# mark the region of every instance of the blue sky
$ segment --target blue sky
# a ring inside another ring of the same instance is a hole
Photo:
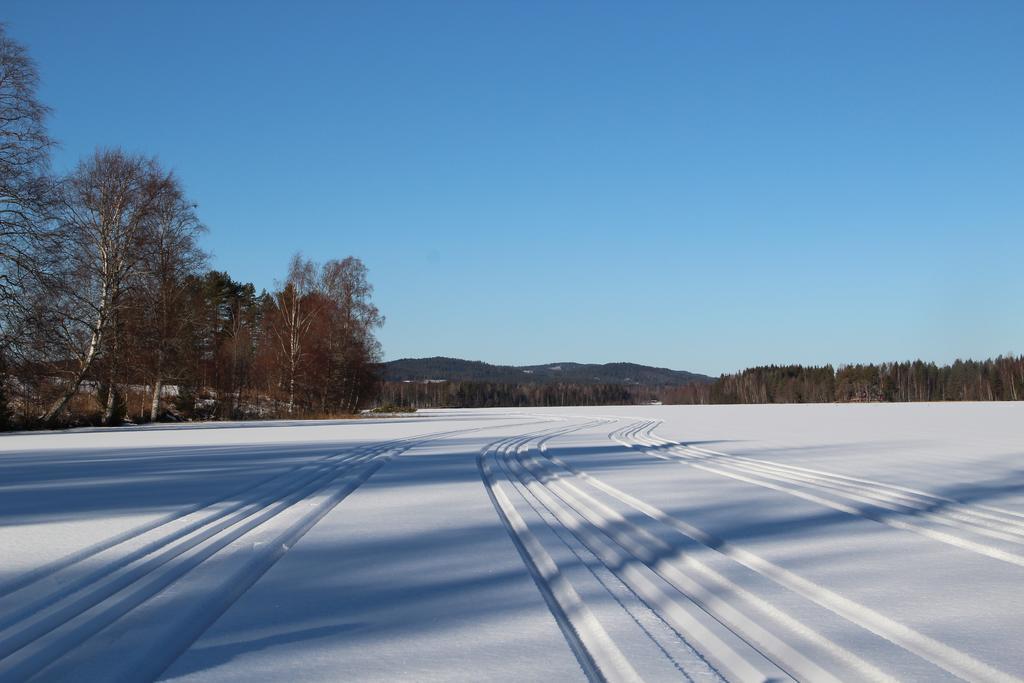
[[[922,358],[939,361],[1024,351],[1024,39],[1023,2],[450,2],[57,2],[6,0],[0,14],[12,36],[28,45],[43,74],[42,98],[54,108],[50,131],[62,142],[54,164],[61,171],[98,146],[118,145],[157,156],[182,177],[211,232],[205,242],[217,269],[271,288],[295,250],[317,259],[357,255],[367,263],[387,323],[380,335],[387,357],[447,355],[504,363],[632,361],[716,374],[766,362],[836,363]]]

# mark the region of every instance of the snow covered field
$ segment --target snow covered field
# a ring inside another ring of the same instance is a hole
[[[330,422],[219,424],[0,435],[0,680],[412,680],[1024,680],[1024,404],[966,404],[738,406],[439,411],[392,419]]]

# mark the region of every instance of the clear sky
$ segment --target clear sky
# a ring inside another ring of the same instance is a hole
[[[39,62],[61,171],[100,145],[154,154],[181,176],[211,231],[205,242],[216,267],[261,287],[272,287],[295,250],[319,260],[356,254],[367,263],[387,323],[380,335],[387,358],[446,355],[504,363],[632,361],[714,374],[770,362],[836,363],[917,358],[941,361],[1024,350],[1024,2],[550,2],[62,2],[3,0],[0,18]]]

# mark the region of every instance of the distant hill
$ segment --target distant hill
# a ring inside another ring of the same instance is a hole
[[[565,362],[526,366],[505,366],[445,357],[391,360],[382,364],[384,379],[390,381],[418,381],[435,380],[488,382],[513,384],[562,382],[582,384],[613,384],[643,386],[680,386],[689,384],[710,382],[713,378],[700,374],[628,363],[588,364]]]

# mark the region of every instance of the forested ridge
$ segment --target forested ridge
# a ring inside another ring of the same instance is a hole
[[[695,381],[677,385],[645,385],[605,383],[583,384],[548,382],[399,381],[383,381],[379,400],[386,405],[414,407],[508,407],[637,404],[656,402],[669,404],[802,403],[841,402],[881,402],[1021,400],[1024,396],[1024,356],[1002,356],[985,361],[959,360],[948,366],[920,361],[847,365],[842,367],[789,365],[755,367],[707,381]]]
[[[535,383],[580,384],[615,384],[653,386],[682,385],[697,381],[711,381],[710,377],[690,372],[623,362],[599,364],[586,364],[571,362],[561,362],[538,365],[510,366],[445,357],[401,359],[387,362],[382,365],[382,376],[385,381],[443,380],[465,382],[482,382],[506,384]]]
[[[355,413],[370,401],[379,385],[376,374],[380,351],[373,332],[384,320],[372,302],[366,267],[354,256],[315,263],[295,255],[281,283],[268,293],[211,268],[199,242],[206,229],[181,180],[152,157],[115,148],[99,149],[64,176],[52,173],[49,156],[55,144],[46,131],[47,107],[37,100],[38,76],[34,61],[0,23],[0,428],[89,424],[166,419],[319,416]]]

